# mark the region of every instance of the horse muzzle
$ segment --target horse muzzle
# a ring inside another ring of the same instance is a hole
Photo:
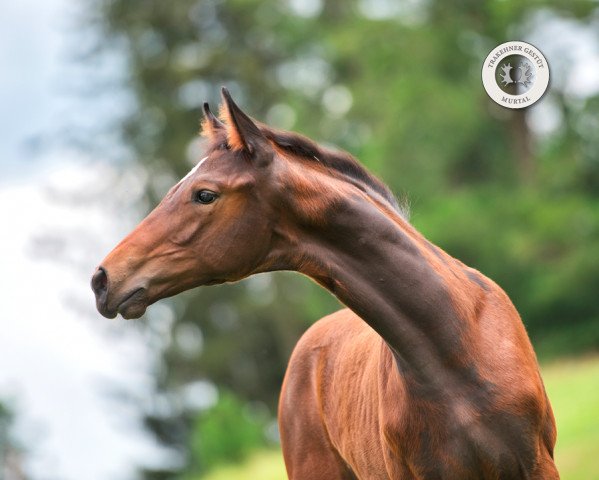
[[[149,302],[146,288],[142,286],[128,289],[121,293],[111,284],[108,273],[104,267],[100,266],[93,275],[91,281],[91,287],[95,296],[97,309],[104,317],[112,319],[119,313],[126,319],[132,319],[141,317],[144,314]]]

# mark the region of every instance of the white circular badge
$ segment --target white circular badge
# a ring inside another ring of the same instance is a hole
[[[482,67],[482,81],[485,89],[490,98],[500,105],[507,108],[516,109],[528,107],[540,99],[548,88],[549,80],[549,66],[543,54],[533,45],[520,41],[511,41],[499,45],[489,53]]]

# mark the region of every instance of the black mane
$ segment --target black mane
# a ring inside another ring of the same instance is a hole
[[[364,184],[380,195],[399,213],[407,219],[406,209],[400,205],[389,187],[369,172],[349,153],[330,149],[322,147],[308,138],[295,133],[276,130],[260,123],[260,129],[265,136],[281,148],[292,154],[312,161],[316,161],[332,169],[353,180]]]

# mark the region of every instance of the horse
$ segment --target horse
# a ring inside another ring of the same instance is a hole
[[[151,303],[195,287],[237,281],[260,272],[291,270],[308,276],[338,298],[347,307],[318,321],[301,337],[290,358],[281,391],[278,416],[282,448],[288,476],[291,480],[394,479],[512,479],[551,480],[560,478],[552,457],[557,434],[555,422],[533,349],[519,315],[505,292],[493,281],[428,241],[412,226],[389,188],[347,153],[326,148],[299,134],[274,129],[247,116],[224,87],[219,118],[204,104],[203,134],[208,144],[205,155],[186,177],[173,186],[156,208],[106,256],[93,275],[91,283],[99,313],[111,319],[119,313],[127,319],[140,317]]]

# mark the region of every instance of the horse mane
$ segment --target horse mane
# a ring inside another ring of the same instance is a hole
[[[305,136],[292,132],[278,130],[263,124],[256,122],[264,136],[274,143],[283,150],[291,154],[305,159],[309,161],[317,162],[359,183],[364,184],[384,198],[403,218],[408,219],[408,210],[406,205],[400,204],[388,186],[373,175],[352,155],[344,151],[323,147]]]
[[[409,218],[409,209],[405,201],[399,202],[388,186],[368,171],[357,159],[347,152],[329,148],[320,145],[303,135],[293,132],[276,129],[254,120],[255,125],[259,128],[262,134],[279,148],[292,155],[309,161],[316,162],[340,174],[353,182],[367,187],[379,195],[401,216],[407,221]],[[229,142],[231,138],[220,138],[223,134],[221,130],[214,127],[212,122],[206,118],[202,121],[201,128],[202,135],[211,140],[213,145],[221,143],[223,139]],[[230,120],[225,112],[221,111],[221,119],[225,122],[224,126],[229,124]]]

